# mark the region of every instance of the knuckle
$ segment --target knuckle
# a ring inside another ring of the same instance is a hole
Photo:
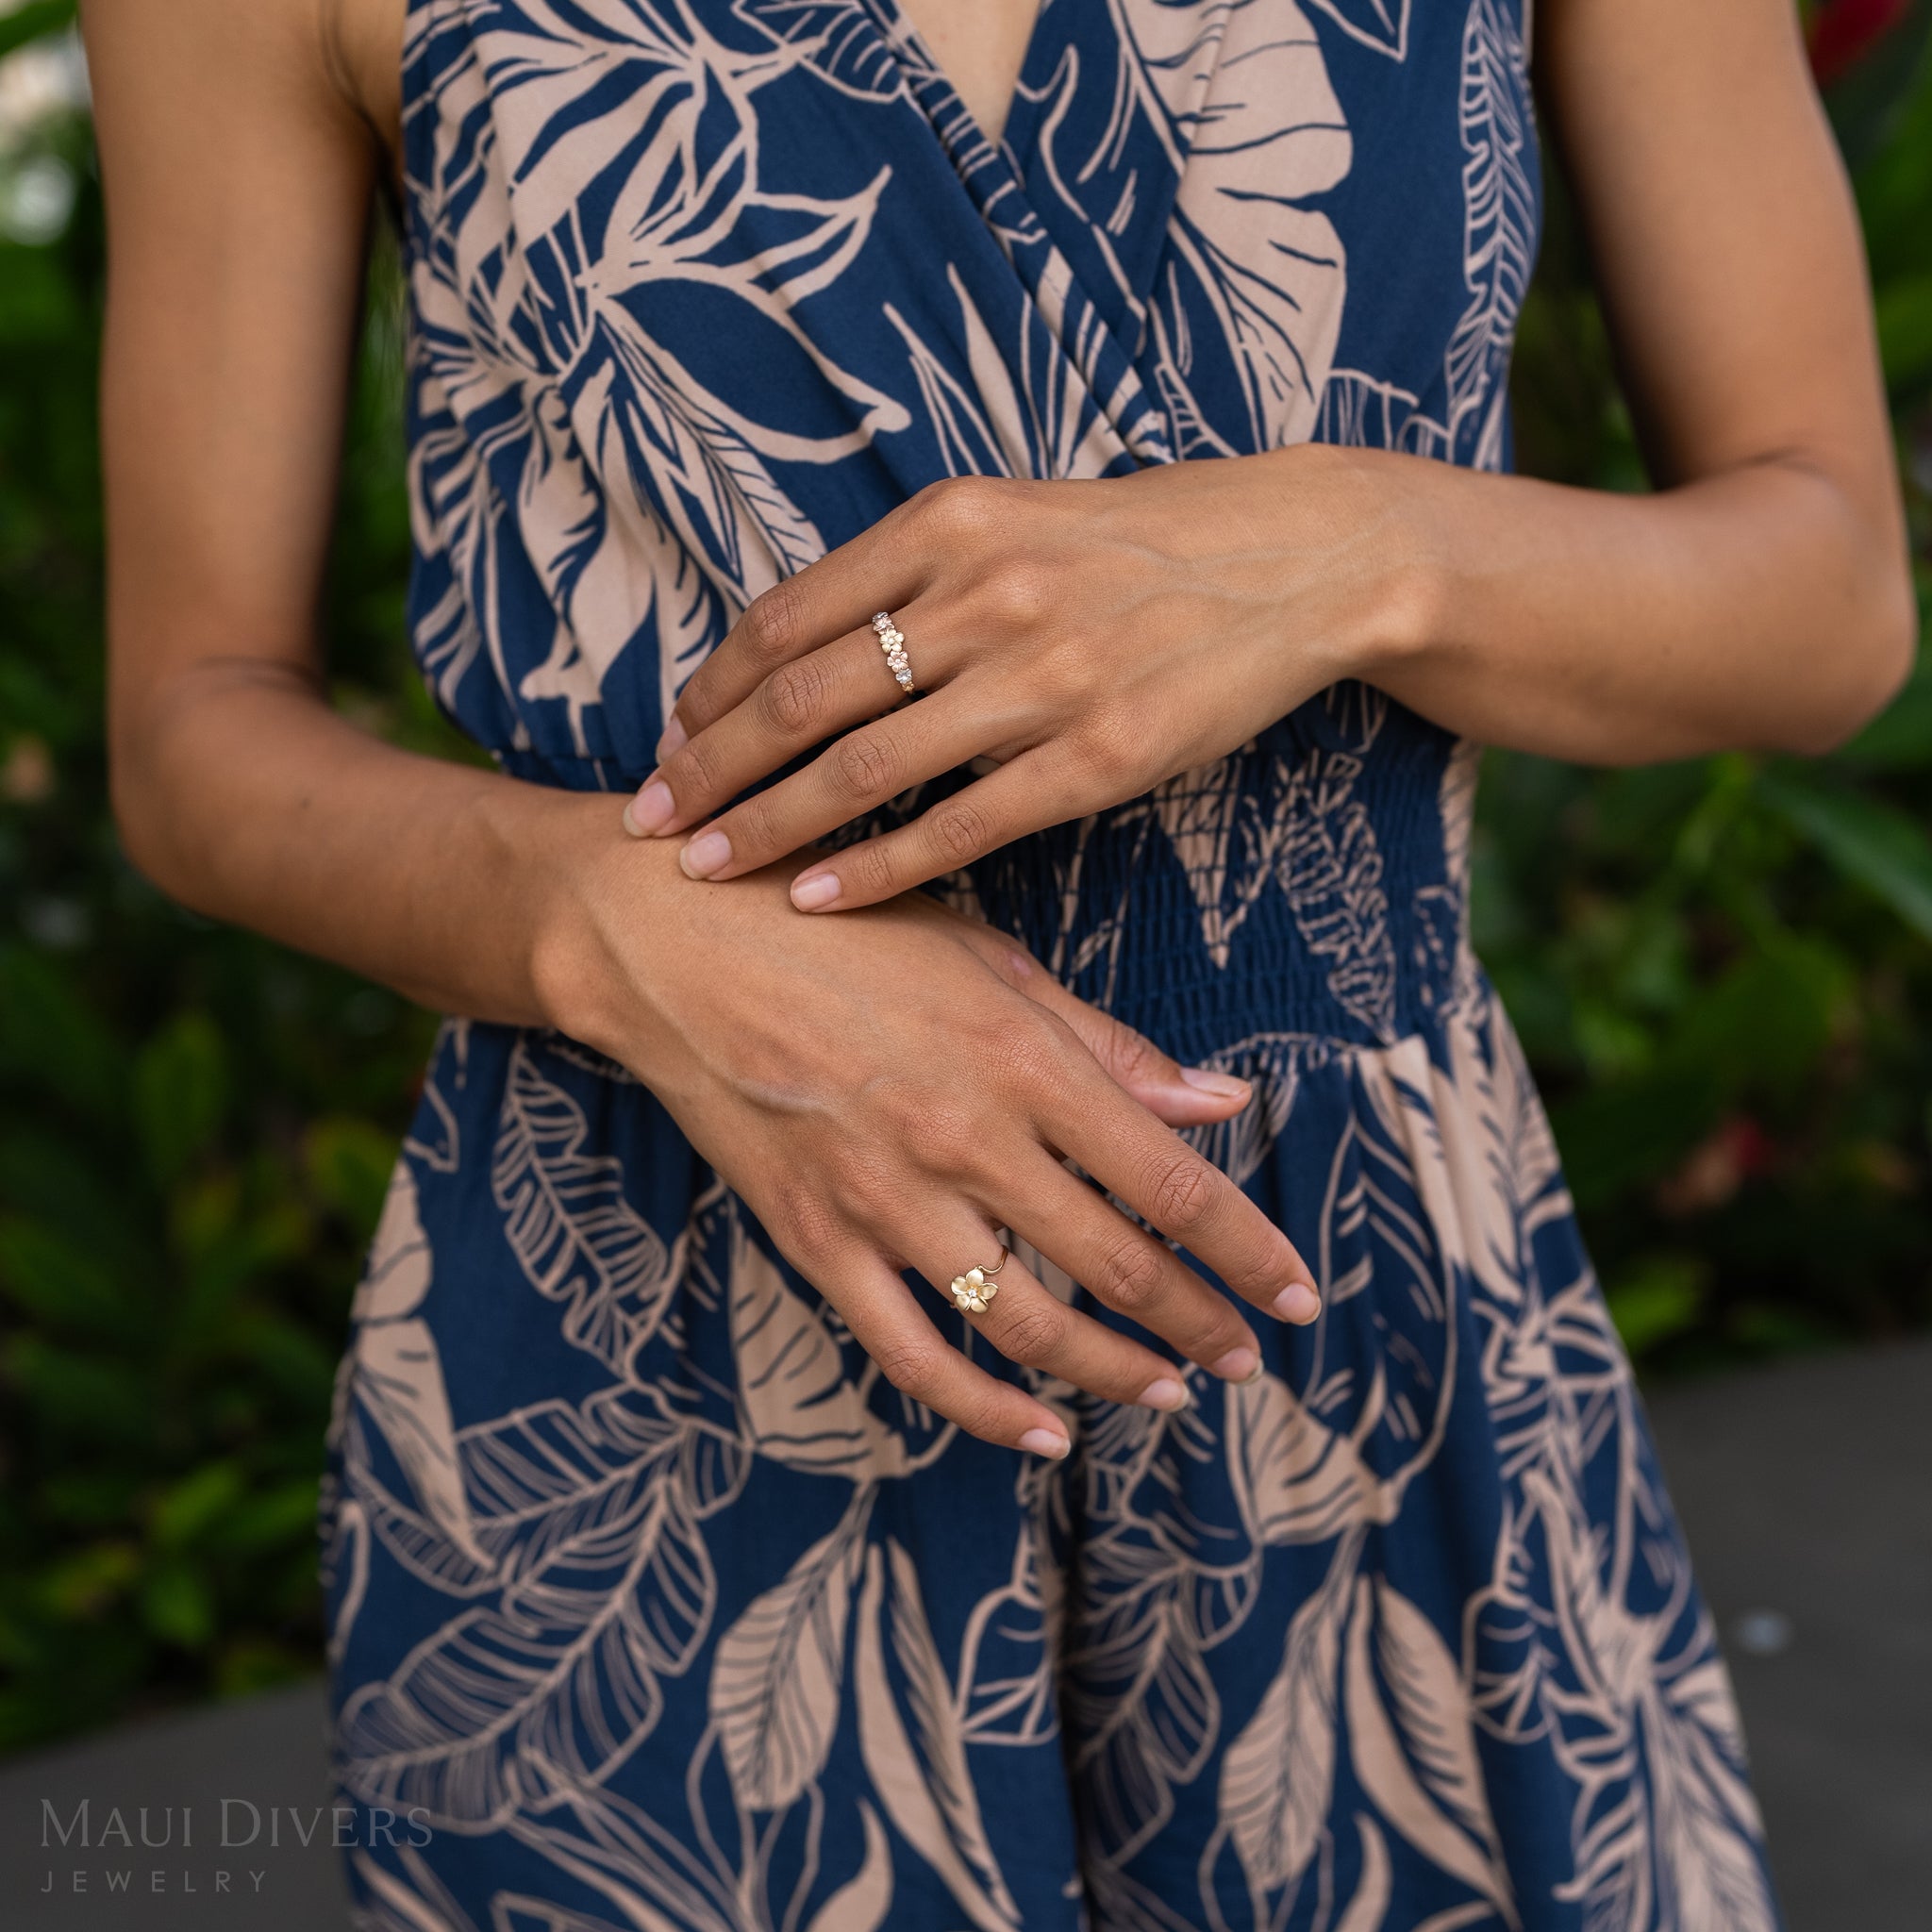
[[[1063,1050],[1060,1041],[1044,1019],[1023,1013],[992,1030],[981,1047],[991,1075],[1010,1089],[1052,1085],[1063,1067]]]
[[[785,848],[786,843],[771,801],[771,793],[754,793],[732,809],[726,822],[735,864],[743,865],[748,859]]]
[[[858,732],[843,739],[832,751],[830,775],[841,793],[850,799],[866,803],[893,796],[899,788],[900,757],[890,741],[873,733]]]
[[[1160,1258],[1149,1241],[1129,1231],[1118,1238],[1100,1258],[1094,1280],[1086,1285],[1102,1300],[1121,1312],[1131,1312],[1147,1305],[1158,1291],[1163,1273]]]
[[[756,663],[773,663],[793,656],[802,635],[802,601],[792,579],[783,579],[753,600],[741,622],[741,634],[747,652]]]
[[[927,814],[926,832],[935,855],[955,865],[962,864],[992,849],[993,841],[991,824],[983,810],[968,797],[958,796],[937,804]]]
[[[788,663],[772,673],[760,687],[758,699],[761,720],[767,727],[788,737],[816,731],[825,714],[828,693],[825,671],[815,653]]]
[[[783,1245],[799,1265],[808,1269],[829,1259],[843,1245],[844,1224],[839,1210],[817,1190],[798,1187],[784,1189],[774,1206],[771,1218],[775,1231],[782,1231]]]
[[[977,1169],[980,1149],[985,1141],[985,1123],[960,1106],[928,1101],[911,1112],[906,1126],[924,1163],[931,1169],[956,1176]]]
[[[1006,492],[998,479],[976,476],[962,476],[940,481],[921,492],[920,507],[924,519],[954,542],[992,537],[1007,525]]]
[[[1198,1226],[1207,1216],[1214,1198],[1213,1171],[1190,1150],[1180,1149],[1154,1157],[1146,1176],[1146,1194],[1155,1224],[1171,1233],[1180,1234]]]
[[[1107,1058],[1109,1069],[1117,1079],[1127,1085],[1146,1083],[1164,1069],[1165,1056],[1142,1034],[1117,1022],[1110,1021],[1107,1038]]]
[[[667,764],[664,774],[680,805],[714,794],[720,776],[716,748],[701,734],[692,738]]]
[[[1137,726],[1132,719],[1112,706],[1089,710],[1078,731],[1069,741],[1074,756],[1091,772],[1107,775],[1129,769],[1145,739],[1144,724]]]
[[[944,1346],[936,1336],[930,1340],[917,1334],[895,1333],[878,1340],[870,1351],[882,1374],[895,1389],[923,1401],[935,1391],[942,1374],[941,1351]]]
[[[993,1339],[1002,1354],[1024,1366],[1043,1367],[1056,1358],[1063,1343],[1069,1318],[1061,1304],[1049,1298],[1029,1300],[1015,1307],[1001,1323]]]
[[[891,896],[898,891],[891,844],[880,840],[869,840],[841,855],[840,870],[848,896],[861,896],[871,901]]]
[[[1031,630],[1042,624],[1053,605],[1053,574],[1030,558],[1013,558],[1001,562],[987,575],[983,590],[995,620],[1012,630]]]

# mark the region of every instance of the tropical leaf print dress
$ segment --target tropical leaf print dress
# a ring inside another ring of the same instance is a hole
[[[568,1038],[453,1020],[443,1029],[370,1259],[340,1385],[324,1522],[341,1791],[363,1809],[350,1865],[361,1925],[388,1932],[1769,1932],[1776,1924],[1728,1685],[1517,1041],[1467,943],[1465,861],[1477,753],[1369,688],[1336,687],[1222,760],[1098,816],[1019,841],[944,883],[953,902],[1023,937],[1064,981],[1181,1056],[1251,1078],[1256,1103],[1198,1141],[1301,1245],[1327,1292],[1312,1329],[1259,1324],[1267,1373],[1247,1388],[1188,1372],[1196,1402],[1177,1416],[1111,1405],[998,1357],[936,1293],[926,1303],[950,1339],[1062,1413],[1073,1454],[1057,1465],[971,1439],[894,1390],[635,1078]],[[439,700],[509,772],[544,784],[614,791],[642,778],[670,698],[749,600],[936,478],[966,473],[1090,478],[1325,438],[1492,469],[1508,461],[1506,370],[1540,211],[1520,0],[1044,0],[1002,142],[986,140],[891,0],[413,0],[406,45],[415,650]],[[1054,1291],[1117,1320],[1031,1252]]]

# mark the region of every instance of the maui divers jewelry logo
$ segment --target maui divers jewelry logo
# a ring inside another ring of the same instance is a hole
[[[41,1802],[40,1845],[53,1855],[39,1889],[42,1894],[261,1894],[274,1871],[273,1854],[397,1845],[426,1846],[433,1838],[423,1807],[399,1814],[387,1807],[264,1805],[241,1797],[222,1797],[213,1816],[193,1806],[98,1807],[85,1796],[65,1810],[44,1796]]]

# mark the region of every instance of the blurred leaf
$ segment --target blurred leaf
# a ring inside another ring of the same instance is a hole
[[[243,1493],[244,1480],[241,1467],[226,1459],[197,1469],[157,1500],[149,1524],[156,1545],[165,1548],[178,1548],[198,1541],[234,1508]]]
[[[62,1347],[35,1335],[20,1335],[8,1345],[4,1358],[7,1376],[42,1421],[74,1437],[91,1440],[144,1441],[148,1437],[153,1407],[151,1382],[133,1364],[97,1359]]]
[[[138,1486],[138,1478],[128,1470],[94,1471],[75,1470],[52,1476],[42,1484],[38,1500],[47,1515],[64,1523],[99,1528],[128,1519]]]
[[[140,1588],[141,1605],[145,1623],[156,1636],[188,1650],[200,1649],[211,1641],[215,1627],[215,1607],[205,1579],[192,1564],[180,1559],[165,1559],[150,1570]]]
[[[61,1617],[82,1618],[97,1616],[113,1598],[130,1586],[140,1572],[140,1553],[129,1543],[115,1541],[92,1544],[66,1557],[46,1573],[40,1589],[48,1606]]]
[[[1575,1200],[1585,1208],[1610,1201],[1636,1183],[1654,1179],[1673,1168],[1716,1124],[1723,1096],[1707,1072],[1674,1070],[1641,1082],[1592,1089],[1550,1108],[1552,1123]]]
[[[363,1234],[373,1230],[380,1213],[398,1151],[396,1136],[363,1120],[334,1115],[311,1124],[304,1139],[305,1166],[309,1184],[320,1199]]]
[[[122,1053],[110,1031],[78,996],[75,987],[50,961],[19,946],[0,947],[0,1075],[24,1080],[96,1118],[120,1108],[122,1090]]]
[[[203,1011],[178,1013],[138,1055],[134,1069],[133,1092],[136,1120],[153,1174],[164,1183],[174,1178],[214,1140],[227,1104],[228,1085],[226,1047],[220,1030]]]
[[[244,1552],[294,1548],[307,1549],[315,1533],[319,1485],[313,1476],[304,1476],[247,1498],[226,1515],[219,1528],[218,1539],[223,1547]]]
[[[1835,1015],[1847,991],[1850,978],[1838,956],[1824,941],[1782,934],[1762,941],[1700,991],[1687,1008],[1667,1050],[1671,1066],[1704,1074],[1728,1103],[1755,1091],[1787,1092],[1804,1078],[1831,1039]]]
[[[1923,382],[1932,372],[1932,272],[1889,282],[1877,291],[1874,307],[1880,348],[1886,378],[1896,389]]]
[[[25,1218],[12,1217],[0,1222],[0,1286],[15,1305],[52,1328],[65,1332],[126,1337],[140,1324],[138,1312],[106,1268],[58,1235]]]
[[[1923,937],[1932,938],[1932,844],[1920,825],[1894,808],[1819,778],[1793,771],[1766,772],[1759,783],[1765,801],[1832,860],[1843,873],[1880,896]]]
[[[1606,1298],[1616,1328],[1632,1357],[1640,1358],[1692,1327],[1699,1318],[1704,1292],[1705,1266],[1693,1258],[1678,1256],[1654,1257],[1609,1290]]]
[[[75,0],[24,0],[24,4],[9,13],[0,16],[0,58],[46,35],[62,30],[73,23],[76,11]]]

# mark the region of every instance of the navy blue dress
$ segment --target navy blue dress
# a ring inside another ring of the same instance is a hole
[[[972,1439],[895,1391],[634,1076],[567,1037],[452,1019],[443,1028],[370,1259],[340,1385],[325,1517],[340,1790],[365,1811],[350,1868],[363,1926],[469,1932],[1766,1932],[1777,1925],[1729,1687],[1521,1052],[1468,942],[1465,889],[1476,749],[1357,683],[1316,698],[1216,764],[974,863],[937,891],[1026,941],[1064,982],[1178,1055],[1257,1083],[1241,1117],[1191,1138],[1291,1234],[1327,1291],[1311,1329],[1258,1323],[1267,1373],[1244,1388],[1187,1370],[1195,1404],[1175,1416],[1110,1404],[997,1357],[937,1292],[927,1303],[947,1337],[1063,1416],[1073,1454],[1058,1465]],[[406,39],[415,652],[441,704],[512,774],[587,791],[639,783],[674,694],[751,598],[943,475],[1094,477],[1322,438],[1488,469],[1507,465],[1507,366],[1540,215],[1520,0],[1045,0],[1002,142],[988,142],[891,0],[414,0]],[[1023,1249],[1053,1291],[1112,1322],[1082,1287]]]

